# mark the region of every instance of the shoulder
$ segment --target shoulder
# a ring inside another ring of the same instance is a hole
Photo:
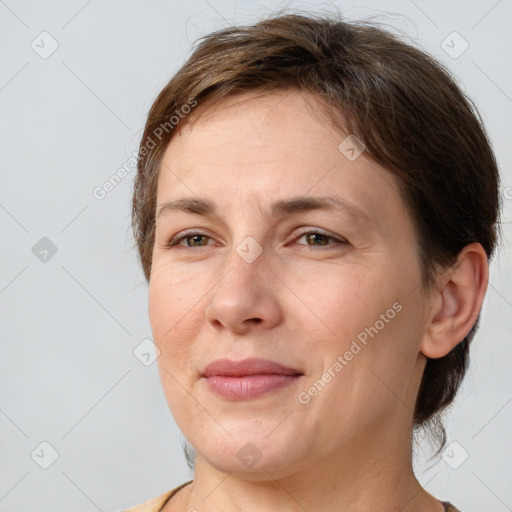
[[[445,508],[445,512],[460,512],[459,509],[458,509],[450,503],[448,502],[443,502],[443,504]]]
[[[126,509],[122,512],[159,512],[171,497],[181,489],[192,482],[188,481],[172,490],[166,492],[145,502],[138,505],[129,509]]]
[[[159,510],[172,495],[175,490],[173,490],[162,494],[149,500],[134,507],[125,510],[122,512],[158,512]]]

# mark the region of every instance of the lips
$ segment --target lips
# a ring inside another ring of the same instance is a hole
[[[210,390],[227,399],[244,400],[257,397],[286,387],[303,375],[301,371],[266,359],[248,359],[236,362],[228,359],[221,359],[213,362],[204,369],[202,376],[206,381]]]
[[[239,377],[264,374],[289,375],[293,375],[302,374],[299,370],[291,368],[269,360],[263,359],[248,359],[236,362],[226,359],[219,359],[208,365],[203,372],[202,376],[206,378],[216,376],[222,376]]]

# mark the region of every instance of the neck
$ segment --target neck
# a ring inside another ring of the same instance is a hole
[[[300,468],[291,468],[283,474],[273,474],[267,471],[258,474],[240,475],[219,471],[198,454],[194,481],[185,497],[183,509],[204,512],[216,512],[220,510],[227,512],[277,511],[282,512],[356,512],[385,511],[416,512],[420,511],[439,512],[443,510],[443,506],[421,487],[413,472],[411,442],[413,429],[403,425],[391,420],[387,425],[380,423],[372,434],[363,432],[346,447],[321,460],[312,459],[308,464]]]

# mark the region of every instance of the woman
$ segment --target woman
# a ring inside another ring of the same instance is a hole
[[[488,264],[495,246],[498,209],[498,173],[495,159],[478,115],[446,70],[426,54],[373,26],[311,16],[283,15],[246,27],[231,27],[207,36],[160,94],[151,109],[142,139],[133,200],[133,226],[143,269],[149,284],[149,311],[164,392],[176,422],[196,452],[194,480],[130,510],[134,511],[219,511],[262,510],[439,512],[458,509],[424,491],[414,474],[411,463],[413,430],[430,428],[443,448],[446,438],[438,416],[453,400],[467,367],[469,345],[475,331],[488,280]]]

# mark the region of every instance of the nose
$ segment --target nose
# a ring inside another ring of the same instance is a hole
[[[210,302],[206,309],[206,321],[217,331],[224,329],[236,334],[244,334],[255,328],[262,329],[269,329],[281,322],[282,314],[282,308],[277,293],[277,286],[279,282],[269,268],[265,252],[261,253],[255,261],[248,262],[233,249],[233,254],[226,260],[222,270],[222,276],[213,290]]]

